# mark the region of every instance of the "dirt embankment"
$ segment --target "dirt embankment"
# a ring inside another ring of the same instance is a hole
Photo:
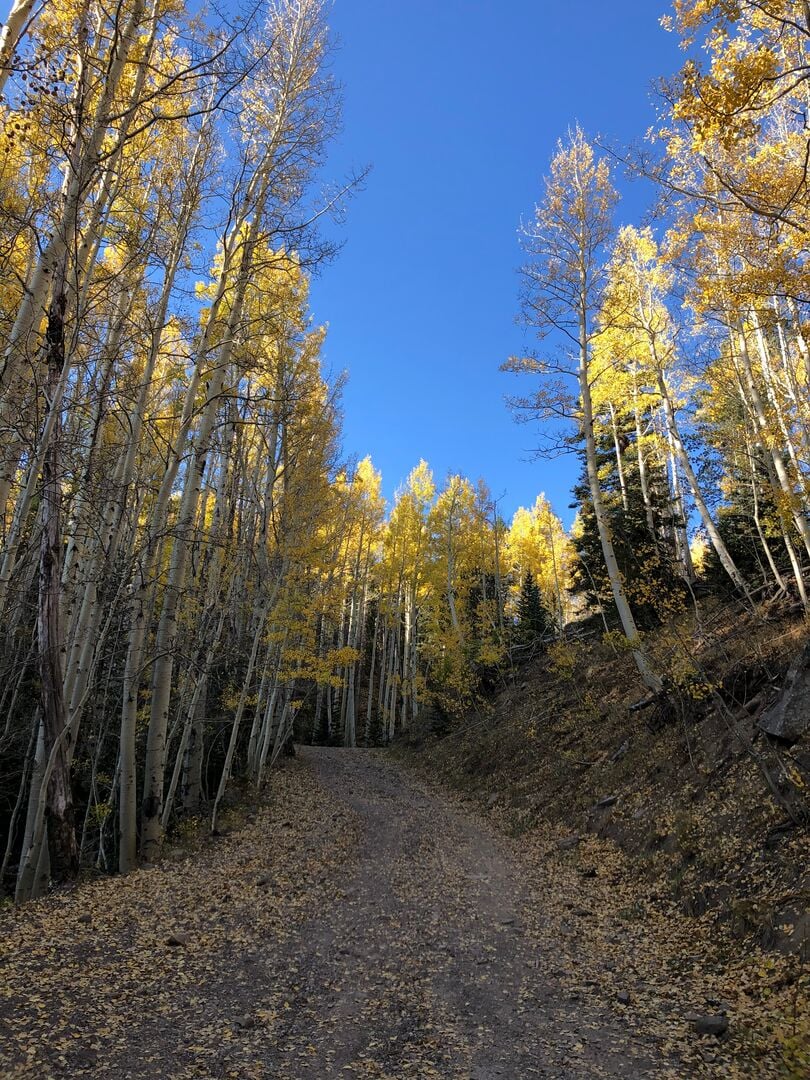
[[[559,646],[518,671],[493,700],[437,735],[428,723],[409,732],[399,749],[418,770],[471,800],[530,857],[546,862],[549,875],[594,875],[602,885],[599,901],[614,926],[645,926],[664,918],[672,931],[659,939],[660,967],[678,981],[686,971],[704,972],[696,984],[708,1008],[721,1001],[740,1051],[738,1069],[750,1060],[751,1076],[767,1075],[771,1067],[795,1078],[810,1076],[810,842],[807,828],[795,825],[779,796],[788,787],[802,799],[810,794],[810,738],[788,747],[768,740],[756,729],[757,716],[778,697],[789,664],[806,639],[807,627],[793,620],[745,620],[718,609],[704,614],[699,627],[685,623],[662,631],[648,644],[694,697],[687,710],[630,709],[642,697],[630,658],[609,641]],[[639,968],[654,971],[655,956],[646,956]]]

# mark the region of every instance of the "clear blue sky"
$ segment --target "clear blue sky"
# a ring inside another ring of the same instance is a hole
[[[498,372],[500,362],[525,348],[524,332],[516,325],[519,263],[518,224],[532,210],[558,137],[577,119],[588,133],[624,143],[641,136],[654,120],[651,80],[676,71],[682,59],[675,36],[662,31],[657,19],[668,10],[668,0],[581,0],[577,3],[518,0],[335,0],[330,22],[340,42],[333,68],[345,91],[344,131],[332,150],[328,172],[337,179],[353,166],[373,166],[365,190],[352,202],[344,228],[345,248],[312,285],[311,301],[315,320],[330,324],[325,354],[327,369],[350,372],[344,400],[346,453],[373,456],[388,498],[422,456],[429,462],[438,481],[450,470],[486,479],[506,517],[544,491],[568,524],[570,489],[579,466],[572,456],[552,462],[529,460],[534,442],[531,427],[514,423],[503,396],[519,390],[518,378]],[[651,193],[615,177],[624,195],[620,219],[637,222]]]

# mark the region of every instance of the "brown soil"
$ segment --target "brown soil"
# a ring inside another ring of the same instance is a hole
[[[175,1078],[214,1077],[332,1080],[337,1077],[479,1079],[726,1076],[726,1043],[693,1035],[683,1015],[701,1003],[689,964],[646,985],[644,962],[670,932],[666,919],[622,922],[603,903],[606,892],[621,890],[620,872],[608,863],[587,866],[587,848],[567,864],[498,835],[481,817],[429,788],[382,752],[308,749],[274,778],[273,798],[256,820],[196,855],[123,878],[100,880],[8,913],[0,923],[0,1075],[11,1077]],[[770,1075],[760,1061],[754,1076]]]

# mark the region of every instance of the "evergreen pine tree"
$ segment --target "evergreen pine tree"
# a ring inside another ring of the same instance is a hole
[[[516,636],[518,645],[524,649],[534,651],[542,646],[553,630],[553,620],[543,604],[541,592],[530,571],[524,577],[518,602]]]

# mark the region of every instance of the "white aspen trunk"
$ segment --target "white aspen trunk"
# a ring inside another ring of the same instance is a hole
[[[397,609],[397,622],[392,638],[389,668],[388,667],[385,698],[383,714],[384,722],[387,726],[387,742],[392,743],[396,733],[396,676],[399,660],[399,642],[401,629],[400,624],[401,616],[398,602]]]
[[[564,606],[563,589],[560,571],[558,564],[557,554],[553,526],[549,517],[547,539],[552,560],[552,568],[555,586],[558,628],[561,634],[565,625],[565,613]]]
[[[279,646],[272,683],[272,689],[268,699],[259,740],[259,749],[254,776],[254,783],[259,790],[263,781],[263,773],[269,751],[273,727],[273,722],[279,690],[279,681],[288,632],[286,629],[284,637]]]
[[[799,455],[789,426],[786,420],[770,359],[768,344],[756,311],[752,308],[750,313],[760,358],[762,372],[768,400],[779,427],[790,460],[795,474],[795,480],[803,490],[806,504],[807,488],[807,481],[799,461]]]
[[[62,214],[50,237],[44,245],[27,283],[22,303],[8,336],[0,368],[0,431],[5,431],[11,424],[17,391],[24,376],[25,360],[29,349],[38,336],[38,327],[46,313],[46,304],[52,281],[65,260],[69,244],[77,232],[80,212],[91,188],[90,179],[97,167],[104,138],[108,135],[111,110],[131,51],[135,43],[137,28],[144,16],[145,0],[135,0],[129,16],[112,42],[107,60],[104,88],[95,109],[87,136],[82,140],[81,149],[67,167]],[[0,478],[0,505],[5,505],[11,480],[16,464],[16,451],[5,457]]]
[[[641,442],[643,437],[638,400],[637,388],[634,377],[633,396],[633,411],[635,424],[637,460],[642,497],[649,534],[653,541],[657,540],[651,499],[649,489],[646,460]]]
[[[156,585],[153,576],[160,554],[160,534],[165,525],[171,495],[193,416],[202,373],[200,364],[195,364],[185,397],[183,410],[164,476],[153,506],[140,568],[133,587],[130,608],[130,628],[123,684],[121,724],[120,823],[119,869],[123,874],[134,868],[137,863],[136,845],[137,822],[135,734],[141,675],[145,661],[145,645]],[[227,257],[211,312],[212,318],[220,306],[225,292]],[[202,337],[199,355],[206,355],[211,325],[210,320]]]
[[[77,704],[84,694],[85,680],[81,677],[90,667],[100,613],[97,606],[97,581],[102,572],[98,560],[100,556],[106,568],[114,564],[120,539],[126,496],[132,483],[148,400],[167,322],[168,310],[178,270],[185,250],[192,221],[199,202],[200,189],[199,174],[210,123],[207,119],[202,126],[189,163],[188,175],[189,179],[181,206],[173,243],[165,271],[160,297],[154,313],[150,347],[138,389],[137,399],[129,415],[126,449],[117,479],[120,490],[111,496],[104,509],[101,539],[95,544],[96,564],[89,572],[84,601],[77,623],[72,652],[80,649],[74,663],[68,662],[65,693],[70,703],[71,722],[78,726],[80,718],[76,714]],[[117,352],[129,308],[121,313],[114,344],[109,350],[114,357]],[[146,65],[140,65],[138,75],[142,83]],[[68,552],[65,559],[67,565],[70,557]]]
[[[60,881],[75,876],[78,870],[79,857],[76,839],[68,748],[69,740],[68,716],[63,691],[64,674],[62,664],[63,635],[60,620],[60,590],[62,543],[61,526],[61,442],[57,423],[43,464],[42,521],[38,607],[38,632],[42,719],[46,750],[53,760],[47,788],[48,828],[52,867]],[[45,397],[53,397],[65,362],[64,324],[66,303],[64,265],[54,281],[54,293],[48,317],[48,383]]]
[[[260,790],[263,783],[263,775],[270,748],[273,731],[273,723],[279,695],[279,686],[277,680],[274,685],[268,702],[263,725],[261,747],[256,771],[255,782],[256,788]]]
[[[386,675],[388,667],[388,654],[391,647],[391,641],[393,634],[389,625],[385,624],[383,629],[382,646],[380,658],[380,668],[377,703],[377,713],[380,721],[381,729],[381,735],[384,736],[385,732],[385,718],[383,712],[383,706],[386,687]]]
[[[769,453],[780,488],[790,505],[792,519],[809,555],[810,555],[810,523],[805,516],[808,507],[805,502],[797,506],[797,494],[788,474],[784,459],[780,450],[774,444],[768,433],[769,426],[765,408],[754,377],[744,329],[739,319],[737,325],[738,354],[741,362],[760,445]]]
[[[286,738],[288,726],[288,718],[290,715],[290,703],[292,690],[289,686],[285,691],[283,704],[280,717],[276,728],[272,751],[267,766],[271,769],[280,752]]]
[[[402,680],[400,686],[400,729],[404,730],[407,726],[407,714],[409,683],[411,638],[411,610],[406,598],[404,609],[404,625],[402,667]]]
[[[270,768],[274,764],[293,729],[295,712],[292,707],[292,699],[297,679],[300,673],[302,664],[300,658],[296,664],[295,675],[285,688],[282,712],[276,729],[272,752],[269,762]]]
[[[285,745],[293,730],[295,714],[291,704],[296,680],[294,679],[286,689],[284,706],[277,730],[272,754],[269,762],[270,768],[274,764]],[[299,660],[296,666],[296,679],[301,667],[301,663]]]
[[[219,646],[228,608],[227,604],[222,604],[219,619],[202,664],[202,670],[195,679],[191,700],[188,705],[170,782],[165,798],[161,819],[161,827],[165,831],[170,820],[177,788],[187,759],[187,752],[194,724],[198,717],[199,702],[207,685],[207,677]]]
[[[204,738],[204,723],[206,715],[208,687],[208,679],[206,675],[200,680],[201,685],[190,727],[190,731],[183,760],[181,787],[181,801],[184,812],[194,813],[199,810],[203,795],[203,756],[205,743]]]
[[[316,706],[313,720],[312,739],[313,744],[319,738],[321,729],[321,721],[323,713],[325,690],[324,684],[320,681],[317,686],[316,697]],[[323,658],[325,653],[326,631],[326,611],[321,611],[319,618],[317,649],[316,654],[319,659]]]
[[[36,818],[36,809],[39,804],[45,772],[47,757],[43,724],[38,710],[35,725],[37,731],[32,773],[27,806],[27,810],[15,891],[15,900],[18,904],[41,896],[47,888],[49,875],[43,876],[39,873],[41,850],[43,846],[47,849],[47,843],[42,832],[35,834]]]
[[[358,717],[360,710],[360,695],[362,686],[363,664],[363,658],[365,654],[367,641],[369,578],[371,560],[370,547],[364,563],[363,578],[363,586],[355,645],[358,653],[357,670],[355,690],[355,717]]]
[[[136,734],[138,699],[148,623],[148,611],[152,607],[148,600],[149,588],[142,567],[140,581],[133,583],[133,598],[129,611],[130,624],[123,680],[121,720],[119,741],[120,755],[119,790],[119,872],[123,874],[132,871],[137,865],[137,779]]]
[[[356,746],[355,682],[356,663],[352,662],[348,667],[345,683],[344,738],[344,746],[351,748]],[[351,602],[349,617],[348,644],[352,647],[355,640],[354,627],[356,600],[353,595]]]
[[[46,886],[50,875],[48,825],[46,813],[50,799],[49,787],[60,755],[64,752],[68,731],[67,726],[63,727],[53,746],[47,752],[47,735],[43,718],[43,753],[44,767],[38,780],[36,798],[34,798],[33,785],[29,803],[29,811],[33,814],[30,830],[30,846],[22,850],[15,900],[20,903],[33,897],[34,892],[26,892],[23,885],[32,885],[35,890]],[[75,845],[75,833],[73,839]]]
[[[411,666],[410,675],[411,703],[411,718],[414,723],[418,717],[419,709],[419,702],[417,684],[418,664],[418,617],[416,607],[414,602],[413,607],[412,632]]]
[[[661,680],[655,673],[640,646],[639,634],[626,595],[622,578],[615,555],[610,527],[604,506],[598,472],[594,431],[594,421],[589,376],[587,320],[583,281],[583,298],[580,306],[579,319],[580,347],[578,375],[582,413],[583,432],[585,437],[586,464],[590,493],[606,568],[611,585],[614,600],[624,634],[630,643],[637,670],[646,686],[655,693],[662,689]]]
[[[771,487],[778,497],[779,482],[775,472],[772,455],[768,454],[762,444],[756,425],[753,408],[744,388],[741,375],[737,370],[738,381],[737,387],[743,407],[753,424],[753,438],[756,449],[760,452],[763,465],[766,469]],[[784,545],[789,558],[800,597],[806,597],[806,592],[800,562],[789,533],[790,517],[785,514],[782,506],[777,506],[777,511],[780,524],[780,530]],[[746,446],[751,445],[746,440]]]
[[[619,438],[614,405],[609,401],[609,408],[615,455],[619,480],[622,505],[624,511],[627,512],[629,507],[623,459]]]
[[[754,460],[750,445],[746,439],[746,455],[749,467],[753,505],[753,518],[759,539],[772,574],[781,592],[786,592],[786,583],[775,562],[761,524],[759,509],[759,502],[758,485],[756,481],[756,473]]]
[[[96,461],[99,451],[102,424],[114,367],[132,297],[127,290],[122,290],[94,382],[94,403],[87,436],[79,453],[82,460],[82,479],[74,506],[72,526],[66,527],[66,545],[62,563],[61,582],[62,590],[61,603],[62,617],[66,630],[66,649],[69,657],[76,634],[76,605],[81,590],[77,578],[80,567],[90,565],[96,548],[98,521],[93,488],[97,475]],[[66,668],[66,683],[73,680],[74,670],[69,661]],[[72,358],[67,357],[66,364],[72,367]],[[85,582],[93,576],[92,571],[85,578]]]
[[[230,737],[222,772],[212,811],[211,824],[211,832],[215,833],[219,807],[226,790],[230,777],[234,754],[236,749],[242,719],[249,690],[252,683],[254,669],[267,618],[268,609],[266,605],[262,605],[257,612],[257,624],[249,657],[248,664],[232,726]]]
[[[13,0],[12,6],[6,21],[0,32],[0,95],[2,95],[7,81],[13,70],[13,57],[34,8],[34,0]]]
[[[92,276],[88,269],[94,267],[104,236],[104,228],[114,201],[120,191],[121,179],[120,164],[138,105],[141,101],[157,35],[159,11],[161,0],[153,0],[149,18],[150,28],[148,39],[144,45],[130,94],[128,107],[123,111],[115,138],[116,144],[112,153],[108,156],[77,252],[74,278],[79,290],[76,306],[78,323],[85,317]],[[193,182],[193,174],[190,169],[185,174]],[[205,128],[208,117],[202,126]],[[210,97],[208,105],[214,100]]]
[[[804,364],[805,374],[805,386],[810,388],[810,348],[804,335],[802,328],[801,318],[797,303],[793,298],[789,298],[788,302],[793,322],[797,345]]]
[[[165,765],[165,745],[177,629],[178,606],[184,585],[190,546],[190,534],[198,507],[206,460],[235,339],[242,315],[242,308],[252,266],[252,256],[256,241],[262,198],[244,243],[239,273],[235,286],[233,303],[214,368],[206,384],[206,398],[186,475],[171,554],[161,613],[156,636],[150,720],[148,729],[142,814],[142,854],[147,861],[154,859],[159,851],[162,839],[160,823]],[[196,368],[200,368],[207,356],[207,348],[198,351]],[[214,319],[212,312],[202,338],[206,344]]]
[[[370,742],[374,692],[375,667],[380,618],[379,602],[377,608],[375,615],[372,644],[367,695],[366,713],[364,733],[364,742],[368,746]]]
[[[347,701],[348,679],[349,666],[344,664],[340,668],[339,673],[341,681],[339,695],[340,702],[338,731],[342,733],[344,740],[346,731],[345,725],[348,705]],[[341,632],[338,642],[339,648],[349,647],[351,640],[352,616],[352,609],[354,602],[354,596],[350,601],[350,610],[341,617]]]
[[[98,604],[98,587],[106,566],[114,564],[121,532],[117,527],[123,512],[122,500],[112,497],[105,508],[100,530],[96,521],[81,521],[78,528],[81,539],[72,545],[72,557],[83,566],[84,590],[67,645],[67,657],[63,692],[68,706],[69,721],[77,730],[79,721],[79,702],[83,699],[97,643],[96,639],[103,612]],[[92,440],[88,453],[85,483],[89,486],[93,465],[93,457],[97,445],[104,400],[123,332],[124,322],[129,312],[132,300],[125,294],[108,349],[107,363],[98,403],[98,411]],[[62,575],[63,588],[72,571],[69,562],[71,550],[65,552],[65,565]],[[82,501],[82,509],[79,517],[84,519],[93,508],[88,495]],[[88,548],[85,535],[94,525],[98,533]],[[83,570],[80,564],[76,572]]]
[[[799,421],[799,430],[798,434],[803,447],[803,453],[805,460],[810,459],[810,423],[808,423],[808,410],[806,402],[806,392],[800,389],[798,373],[792,361],[786,337],[783,315],[779,307],[778,300],[774,297],[772,301],[776,319],[776,325],[783,376],[785,388]],[[801,338],[802,344],[807,348],[806,342]]]
[[[722,565],[732,582],[743,594],[751,605],[752,602],[746,584],[725,545],[704,499],[689,457],[682,442],[665,377],[660,367],[656,362],[656,376],[667,428],[677,459],[690,486],[701,520]]]
[[[784,520],[780,518],[781,533],[784,545],[791,565],[799,596],[805,611],[810,610],[806,588],[804,582],[801,564],[797,554],[795,546],[785,526]]]
[[[251,726],[248,743],[247,760],[247,770],[250,777],[254,776],[257,767],[258,755],[259,736],[261,725],[261,720],[268,691],[271,667],[273,647],[269,645],[266,652],[262,669],[262,674]],[[268,636],[272,637],[272,624],[270,625]]]
[[[354,568],[352,593],[350,602],[349,621],[346,644],[357,652],[364,613],[364,604],[359,595],[359,584],[365,534],[365,522],[362,522],[359,536],[357,555]],[[344,731],[344,745],[352,748],[356,746],[357,709],[356,692],[356,674],[359,661],[353,661],[348,667],[345,690]],[[362,574],[364,585],[367,574],[367,563]]]
[[[25,485],[16,502],[13,517],[6,538],[0,570],[0,613],[3,610],[10,582],[13,575],[20,546],[29,514],[38,486],[47,450],[61,414],[63,397],[70,375],[69,365],[64,365],[57,384],[54,389],[49,405],[45,423],[38,442],[35,455],[28,467]]]
[[[695,580],[695,574],[688,537],[686,523],[686,511],[683,496],[674,442],[670,429],[666,425],[669,454],[669,467],[672,501],[677,520],[675,525],[676,547],[685,580],[691,585]]]

